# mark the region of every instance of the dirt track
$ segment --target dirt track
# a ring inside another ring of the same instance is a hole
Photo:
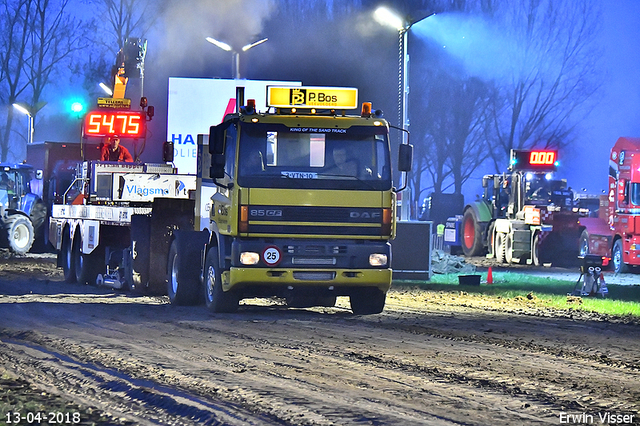
[[[383,315],[352,316],[345,298],[333,309],[288,310],[274,302],[251,300],[234,315],[209,315],[203,307],[173,307],[163,298],[140,297],[93,287],[64,284],[51,259],[0,259],[0,374],[18,384],[22,379],[38,387],[34,399],[44,391],[79,407],[83,423],[118,424],[335,425],[465,425],[578,424],[574,416],[583,415],[584,424],[604,424],[599,416],[613,415],[614,424],[640,424],[640,325],[606,321],[590,315],[569,317],[522,308],[519,314],[448,305],[445,295],[402,289],[391,292]]]

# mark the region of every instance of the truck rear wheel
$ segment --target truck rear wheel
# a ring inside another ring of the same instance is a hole
[[[511,233],[507,234],[504,242],[505,248],[505,259],[506,263],[512,263],[513,261],[513,237]]]
[[[214,247],[209,250],[206,257],[204,275],[204,293],[205,303],[209,311],[213,313],[231,313],[237,311],[239,304],[239,299],[237,295],[231,291],[227,292],[222,290],[221,271],[219,265],[219,256],[217,248]]]
[[[350,295],[350,303],[352,311],[355,315],[362,315],[377,314],[383,311],[386,299],[386,293],[376,288],[356,288]]]
[[[103,269],[106,269],[103,256],[99,253],[102,251],[97,248],[90,254],[86,254],[82,253],[82,239],[80,233],[76,233],[76,237],[73,245],[73,249],[75,281],[81,284],[95,284],[98,273]]]
[[[474,210],[469,207],[464,213],[462,224],[462,238],[461,242],[463,253],[467,256],[477,256],[481,254],[483,249],[482,235],[479,221]]]
[[[532,253],[531,251],[532,264],[536,266],[540,266],[542,263],[540,259],[539,247],[540,243],[540,234],[536,233],[533,240],[532,245]]]
[[[65,282],[70,283],[76,283],[75,264],[75,257],[73,251],[73,243],[70,237],[70,232],[68,228],[64,232],[62,239],[62,244],[60,254],[62,258],[61,260]]]
[[[624,263],[623,258],[623,247],[621,239],[617,239],[613,245],[612,254],[612,261],[613,265],[614,273],[618,274],[621,273],[627,273],[631,270],[628,265]]]
[[[34,239],[34,229],[32,223],[27,217],[20,215],[12,215],[7,218],[6,225],[7,236],[10,250],[16,254],[26,254],[32,247]]]
[[[506,254],[506,234],[501,232],[496,232],[495,237],[495,249],[494,247],[496,261],[499,263],[504,263]]]
[[[168,257],[167,270],[167,293],[172,304],[179,305],[195,305],[200,301],[199,280],[199,256],[194,256],[193,249],[189,247],[187,238],[176,237],[171,244]]]

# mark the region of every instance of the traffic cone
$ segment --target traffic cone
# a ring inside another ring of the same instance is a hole
[[[487,284],[493,284],[492,268],[493,267],[489,266],[487,274]]]

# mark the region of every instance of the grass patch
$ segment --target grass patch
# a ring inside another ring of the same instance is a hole
[[[494,299],[520,301],[524,298],[532,302],[538,307],[543,307],[561,310],[579,310],[615,316],[626,316],[631,315],[640,318],[640,286],[632,286],[607,284],[609,292],[606,298],[594,297],[573,297],[567,295],[573,291],[576,281],[559,280],[546,277],[507,272],[493,272],[493,284],[489,285],[484,282],[479,286],[462,286],[458,284],[458,274],[439,274],[433,275],[430,281],[394,281],[394,288],[412,287],[427,291],[456,293],[462,291],[472,295],[484,296]],[[482,280],[486,282],[486,273],[481,273]]]

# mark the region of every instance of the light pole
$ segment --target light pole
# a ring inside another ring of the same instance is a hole
[[[112,96],[113,94],[113,92],[110,87],[108,87],[105,83],[101,82],[100,81],[99,85],[102,89],[107,95]]]
[[[34,129],[33,116],[29,110],[21,105],[14,102],[13,106],[19,111],[28,116],[28,123],[29,127],[28,134],[28,138],[27,143],[29,144],[33,144]]]
[[[240,79],[240,64],[239,53],[237,52],[228,44],[210,37],[206,37],[206,41],[207,41],[225,51],[232,52],[232,73],[235,79]],[[252,48],[265,42],[269,39],[267,38],[262,39],[246,45],[241,48],[242,52],[245,52]]]
[[[381,6],[376,9],[374,13],[374,19],[382,25],[393,27],[398,31],[400,47],[399,52],[400,56],[399,61],[399,71],[400,75],[399,82],[399,97],[401,100],[401,116],[402,128],[407,132],[402,132],[403,136],[402,144],[408,143],[408,132],[410,123],[408,112],[408,98],[410,90],[409,85],[409,66],[408,43],[408,32],[413,25],[433,15],[434,13],[429,14],[420,19],[412,21],[403,18],[388,8]],[[408,220],[410,215],[410,210],[406,207],[409,203],[410,189],[407,189],[403,195],[400,210],[400,218],[403,220]]]

